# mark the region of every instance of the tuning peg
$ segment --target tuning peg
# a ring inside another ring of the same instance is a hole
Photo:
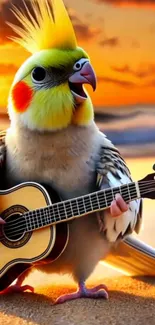
[[[155,170],[155,163],[152,168],[153,168],[154,172]]]

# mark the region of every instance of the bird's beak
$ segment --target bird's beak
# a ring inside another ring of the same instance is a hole
[[[80,70],[76,71],[69,79],[69,83],[71,91],[77,103],[80,103],[87,99],[87,95],[84,90],[83,88],[83,84],[90,84],[95,92],[96,88],[97,81],[96,76],[94,70],[91,65],[89,61],[86,61]]]

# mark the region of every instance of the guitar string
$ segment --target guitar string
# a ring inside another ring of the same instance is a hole
[[[8,232],[7,235],[14,236],[21,236],[21,232],[23,232],[25,235],[25,232],[27,232],[37,229],[39,229],[35,226],[35,228],[32,224],[32,222],[30,222],[31,229],[29,230],[28,231],[25,227],[25,222],[24,224],[24,228],[22,228],[18,229],[18,232],[17,229],[14,231],[12,231],[13,229],[9,229],[11,230],[11,232],[12,233]],[[57,218],[54,218],[53,223],[54,225],[54,223],[60,221],[61,223],[61,220],[58,216],[58,220]],[[47,225],[48,226],[48,223],[46,223],[46,225],[39,225],[39,228],[42,228]],[[4,234],[1,238],[0,236],[0,240],[4,238],[5,238]],[[87,215],[88,211],[86,212],[85,212],[85,211],[82,213],[80,214],[86,213]],[[34,224],[35,224],[35,221],[37,220],[37,216],[36,219],[36,220],[33,220]],[[62,219],[62,221],[66,220],[67,222],[67,219]],[[71,218],[75,216],[73,215],[71,216],[70,217]],[[52,220],[50,220],[50,225],[52,222]],[[151,192],[152,192],[152,190],[148,191]],[[102,207],[101,210],[103,210]],[[98,211],[98,206],[97,209]],[[69,217],[68,219],[69,222]],[[31,227],[33,226],[34,228]]]
[[[102,200],[102,198],[105,202],[115,194],[111,192],[111,194],[110,194],[105,197],[104,193],[101,190],[100,195],[101,196],[97,199],[96,194],[92,201],[89,200],[91,199],[90,195],[87,195],[80,198],[81,202],[82,200],[83,202],[78,203],[79,198],[72,199],[72,206],[73,210],[75,207],[78,211],[78,207],[81,208],[81,206],[85,206],[86,208],[92,204],[92,207],[94,203],[97,204],[99,203],[98,200]],[[50,206],[46,206],[45,208],[37,209],[35,210],[29,211],[23,214],[26,218],[30,216],[32,216],[32,217],[37,213],[45,212],[50,209],[52,209],[51,213],[54,212],[60,212],[59,213],[63,212],[63,213],[71,210],[71,207],[65,207],[64,209],[64,206],[66,203],[67,202],[69,205],[71,200],[68,201],[61,201]],[[14,224],[15,226],[15,222],[18,226],[20,223],[20,222],[16,220],[12,221],[8,221],[7,224],[8,225]],[[135,191],[136,196],[137,195],[136,190],[136,188],[131,191],[130,189],[130,194],[133,195]],[[126,189],[124,194],[123,191],[121,191],[122,195],[127,193],[128,196],[128,189],[127,191]],[[54,209],[55,207],[57,210],[58,211],[53,211]],[[41,210],[43,209],[43,211]],[[113,198],[114,200],[114,197]],[[59,211],[58,210],[59,208]]]
[[[25,230],[25,226],[26,226],[25,222],[25,218],[20,224],[16,222],[16,225],[18,225],[18,228],[17,226],[15,231],[11,231],[14,229],[10,229],[11,233],[8,230],[7,234],[11,236],[11,235],[16,233],[16,229],[17,230],[21,232],[23,230]],[[35,223],[35,222],[38,218],[38,216],[33,216],[36,218],[32,220],[30,220],[30,218],[28,223],[27,223],[29,227],[29,223],[31,227],[32,226],[32,222],[33,220],[34,225]],[[54,219],[54,221],[58,221],[62,219],[60,219],[61,217],[61,211],[59,214],[59,217],[53,217]],[[98,203],[99,202],[95,202],[96,207],[95,205],[94,209],[98,209],[99,208]],[[23,224],[24,226],[24,228],[20,228]],[[86,213],[85,208],[83,212],[84,213]],[[109,203],[110,206],[111,200],[107,203]],[[47,217],[50,218],[50,216]],[[52,215],[52,210],[51,213]],[[64,217],[64,212],[63,215]],[[10,223],[9,226],[10,228]],[[32,215],[31,217],[33,217]],[[105,207],[106,209],[106,206]],[[93,210],[92,211],[93,213]],[[87,212],[88,214],[88,211]],[[40,216],[41,218],[41,215]],[[7,224],[8,226],[8,223]],[[15,226],[15,223],[14,224]]]
[[[43,211],[44,214],[50,210],[48,209],[52,209],[53,210],[49,212],[52,213],[60,213],[60,216],[62,211],[63,215],[65,214],[63,213],[68,213],[69,210],[76,208],[77,210],[84,206],[87,208],[90,205],[94,207],[94,203],[96,204],[100,203],[101,204],[100,202],[95,202],[97,201],[96,194],[94,199],[90,201],[91,197],[90,196],[91,194],[84,196],[80,199],[81,201],[84,197],[84,201],[79,203],[78,198],[76,199],[72,199],[72,207],[73,208],[64,206],[66,201],[53,204],[53,205],[45,207],[45,208],[37,209],[33,211],[29,211],[23,214],[23,216],[25,215],[24,219],[25,217],[28,221],[28,217],[34,217],[37,213],[41,214]],[[102,198],[105,200],[103,201],[109,200],[109,195],[111,200],[111,195],[114,195],[114,193],[112,193],[106,196],[106,199],[104,193],[105,192],[99,191],[100,192],[99,196],[100,194],[99,200],[102,200]],[[16,221],[18,220],[7,221],[7,225],[16,225],[20,226],[19,225],[24,222],[22,220]],[[132,192],[136,192],[136,188],[129,191],[132,196],[134,193]],[[124,194],[123,192],[124,188],[121,192],[122,196]],[[56,210],[58,211],[54,211],[54,208],[58,209]],[[125,193],[128,192],[128,191],[125,191]],[[90,200],[89,201],[89,202],[86,201]],[[69,201],[68,204],[70,204]],[[146,185],[145,188],[146,190]],[[104,194],[104,199],[103,196]]]
[[[80,204],[76,202],[74,202],[74,207],[72,204],[72,208],[70,207],[69,207],[65,209],[64,210],[64,206],[58,211],[58,205],[56,204],[49,206],[46,207],[46,208],[42,208],[44,209],[42,212],[40,208],[38,211],[36,209],[34,213],[30,211],[25,214],[22,216],[26,215],[24,218],[24,224],[28,217],[36,217],[34,216],[38,213],[36,212],[40,213],[39,218],[41,215],[43,211],[43,216],[45,213],[45,209],[46,209],[46,212],[53,213],[59,213],[59,214],[61,218],[61,212],[62,212],[64,216],[64,212],[72,211],[70,210],[76,208],[77,212],[81,207],[85,206],[86,208],[90,206],[91,205],[94,207],[92,208],[97,208],[92,205],[94,204],[94,202],[91,202],[90,204],[90,199],[88,203],[86,201],[84,205],[82,201]],[[18,225],[18,227],[23,224],[23,221],[21,219],[19,222],[16,220],[13,221],[7,222],[6,226],[15,225],[13,226]],[[100,201],[99,203],[97,199],[96,197],[95,199],[95,203],[98,207],[99,204],[101,205]],[[133,195],[133,191],[135,192],[137,191],[134,188],[133,190],[130,194]],[[107,197],[105,201],[105,196],[104,198],[103,198],[105,202],[106,201],[109,200],[109,198]],[[54,207],[56,207],[57,209],[57,211],[54,211]],[[111,203],[111,194],[110,196],[110,203]],[[101,196],[99,200],[103,199],[102,198]],[[84,212],[87,212],[89,211],[85,211],[85,209],[84,208]],[[49,211],[49,209],[52,209],[52,211]],[[62,202],[59,202],[59,206],[61,203]],[[89,199],[90,198],[88,196],[87,199]],[[134,199],[135,201],[136,199],[136,198]],[[106,208],[107,204],[105,207]],[[27,215],[26,214],[28,213],[28,215]],[[131,200],[133,201],[133,199]],[[128,193],[127,194],[128,196]],[[125,200],[125,197],[124,198]],[[108,203],[109,205],[109,202]],[[93,210],[92,211],[93,213]]]
[[[42,209],[46,210],[51,208],[54,209],[54,207],[58,208],[68,203],[68,204],[72,203],[72,206],[73,208],[77,206],[78,203],[78,206],[82,205],[83,207],[83,202],[77,202],[80,200],[89,200],[89,204],[93,203],[93,199],[95,201],[97,200],[96,195],[98,195],[99,199],[100,200],[101,200],[103,196],[105,201],[109,199],[110,196],[110,199],[112,195],[117,194],[113,191],[120,192],[123,196],[124,193],[123,192],[125,189],[125,193],[129,193],[129,189],[132,196],[134,190],[136,193],[136,186],[135,188],[131,190],[128,188],[122,188],[118,187],[113,189],[112,189],[101,190],[97,192],[88,194],[80,197],[69,199],[71,200],[62,201],[55,203],[50,206],[46,206],[46,207],[30,211],[27,212],[22,215],[24,215],[36,213],[40,213]],[[9,221],[8,220],[7,225],[13,224],[16,222],[17,222],[18,225],[19,223],[18,221]],[[110,190],[112,192],[107,195],[106,194],[105,192],[107,192]],[[131,184],[133,185],[135,183],[129,183],[131,186]],[[62,208],[63,210],[63,214],[64,212],[64,208]],[[65,210],[68,209],[67,206]],[[143,183],[148,183],[146,182],[145,182]],[[123,185],[126,186],[126,184]],[[144,187],[143,185],[142,189]],[[117,191],[116,189],[117,189],[119,190]],[[145,188],[146,190],[146,185]],[[94,198],[92,197],[95,196]],[[91,203],[90,202],[91,199]],[[114,197],[113,198],[114,200]]]
[[[22,230],[24,233],[27,232],[31,231],[31,230],[35,230],[35,228],[30,230],[28,231],[26,231],[25,224],[25,222],[23,223],[24,227],[25,228],[21,228],[17,230],[17,227],[15,231],[12,231],[14,229],[9,229],[11,230],[11,233],[7,232],[7,235],[14,236],[22,235],[21,234]],[[152,189],[150,189],[150,190],[146,192],[146,190],[143,194],[150,192],[152,192]],[[53,223],[56,222],[60,220],[61,221],[59,217],[58,219],[53,221]],[[0,240],[3,240],[1,239],[5,238],[4,234],[3,236],[0,236]],[[32,228],[32,225],[30,221],[30,225]],[[85,212],[83,213],[89,213],[87,212],[89,211]],[[133,201],[135,200],[134,198]],[[44,224],[43,227],[45,226]],[[93,211],[92,212],[93,214]],[[74,215],[73,216],[74,218]],[[36,219],[37,221],[37,218]]]

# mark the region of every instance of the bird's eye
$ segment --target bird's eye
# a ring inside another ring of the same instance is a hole
[[[37,83],[41,82],[45,81],[45,80],[47,77],[47,71],[42,67],[38,67],[34,68],[31,74],[32,78],[32,80],[35,82],[39,82]]]
[[[76,62],[73,67],[73,70],[76,71],[77,71],[81,70],[82,66],[82,62],[80,63],[81,62]]]

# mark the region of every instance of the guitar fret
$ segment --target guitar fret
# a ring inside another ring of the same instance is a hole
[[[57,204],[54,204],[53,207],[53,218],[54,222],[58,221],[59,219],[59,215],[58,208]]]
[[[104,197],[105,193],[104,195],[103,191],[99,191],[101,192],[98,192],[98,196],[100,204],[100,208],[102,209],[106,207],[105,198],[104,199],[105,195]]]
[[[129,185],[127,184],[128,193],[129,197],[129,200],[131,200],[130,191]]]
[[[116,194],[118,194],[122,191],[120,191],[120,187],[115,187],[117,188],[112,188],[113,198],[114,201],[116,197]]]
[[[25,217],[26,223],[26,227],[27,227],[26,231],[31,231],[31,225],[30,216],[31,212],[30,212],[26,214],[26,219]]]
[[[58,204],[59,214],[59,219],[62,220],[66,220],[66,213],[65,206],[63,202],[61,202]]]
[[[88,212],[86,210],[84,198],[82,195],[82,201],[84,212],[84,213]]]
[[[136,186],[134,183],[129,185],[130,191],[130,199],[132,200],[137,198],[137,191]]]
[[[32,221],[32,212],[30,212],[29,217],[30,230],[34,229],[33,228]]]
[[[130,194],[129,184],[125,185],[124,185],[120,187],[120,193],[122,197],[125,201],[128,201],[129,199],[129,192]]]
[[[41,226],[42,228],[43,224],[43,218],[41,213],[40,211],[40,215],[38,216],[38,220],[39,228]],[[45,211],[46,211],[46,210],[45,209]]]
[[[78,209],[78,205],[76,199],[75,199],[71,201],[72,206],[73,216],[75,216],[79,215]]]
[[[72,207],[72,204],[70,200],[70,204],[72,216],[74,215]]]
[[[140,196],[139,189],[139,184],[136,188],[136,183],[130,183],[128,184],[122,185],[118,187],[112,188],[107,189],[86,195],[76,198],[62,202],[56,203],[50,206],[25,213],[26,231],[29,231],[47,226],[55,222],[66,220],[75,217],[81,216],[88,213],[95,211],[101,210],[105,208],[110,206],[111,203],[115,198],[116,193],[120,193],[126,202],[131,201],[136,199]]]
[[[77,207],[78,215],[80,214],[80,213],[78,201],[78,199],[76,199],[75,198]]]
[[[115,193],[113,192],[113,188],[109,189],[111,190],[107,189],[105,192],[106,203],[106,207],[108,207],[114,199]]]
[[[47,207],[49,212],[49,217],[51,223],[51,220],[55,221],[54,218],[54,212],[53,205],[49,206],[51,207]]]
[[[64,209],[65,213],[65,219],[67,219],[67,213],[65,203],[63,202]]]
[[[90,202],[91,209],[93,212],[93,206],[91,198],[91,195],[88,195]]]
[[[85,209],[86,213],[89,212],[90,212],[94,209],[92,209],[92,204],[91,200],[90,195],[87,196],[82,198],[84,198]]]
[[[32,227],[33,231],[35,228],[35,215],[32,213],[31,215]]]
[[[67,201],[64,203],[66,207],[67,216],[68,218],[72,217],[72,213],[71,206],[69,201]]]
[[[51,223],[51,219],[53,215],[53,208],[52,211],[49,209],[47,209],[47,213],[48,223],[50,224]]]
[[[31,218],[32,230],[36,229],[35,228],[35,221],[34,216],[35,215],[31,214]]]
[[[38,221],[40,216],[41,219],[41,213],[39,209],[38,214],[38,215],[36,219],[36,225],[38,229],[39,225],[39,221]],[[46,215],[46,211],[45,209],[45,213]]]
[[[97,208],[101,209],[100,208],[100,204],[98,196],[98,193],[96,191],[95,195],[96,193],[97,204]]]
[[[85,214],[86,212],[85,213],[85,208],[83,204],[83,197],[77,199],[79,214],[82,215],[80,214]]]
[[[97,194],[93,193],[91,195],[91,200],[93,208],[93,211],[97,210],[98,206],[98,204],[96,199],[96,195]]]
[[[37,212],[36,217],[33,213],[31,216],[31,219],[33,223],[32,226],[34,231],[35,227],[36,225],[37,227],[38,213],[38,209]]]
[[[113,191],[113,187],[111,190],[112,195],[112,199],[114,199],[112,201],[115,199],[115,195]]]
[[[58,203],[57,206],[58,211],[59,219],[63,220],[64,218],[64,211],[63,207],[61,203]]]
[[[33,223],[33,231],[35,229],[37,225],[38,213],[37,211],[37,219],[34,214],[32,215]]]
[[[104,192],[105,201],[106,207],[108,206],[107,201],[106,192]]]
[[[45,217],[46,223],[48,226],[49,220],[49,213],[47,209],[45,211]],[[45,224],[44,225],[45,227]]]

